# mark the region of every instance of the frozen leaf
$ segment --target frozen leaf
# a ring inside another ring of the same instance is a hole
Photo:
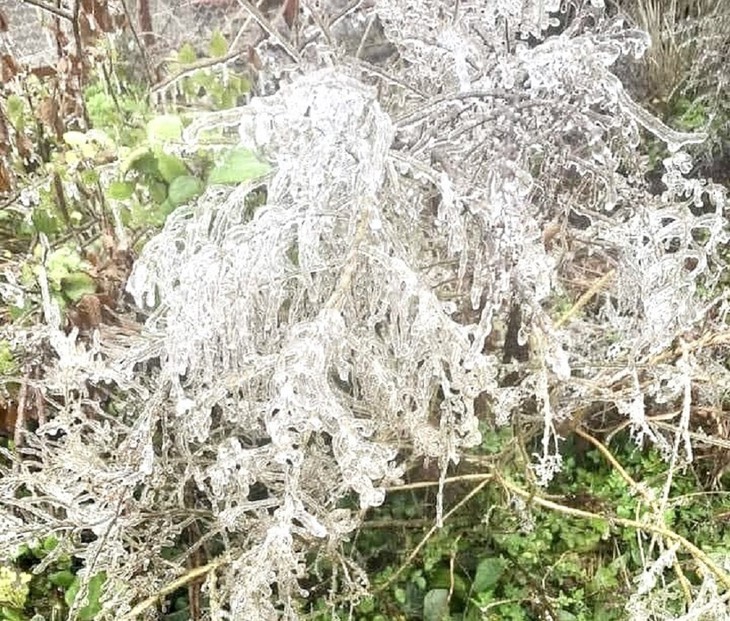
[[[208,179],[208,183],[213,184],[235,184],[240,183],[257,178],[269,172],[270,166],[261,160],[252,152],[246,149],[237,148],[230,151],[224,155],[222,161],[211,171]]]
[[[184,175],[175,178],[170,184],[168,191],[168,199],[173,206],[177,206],[186,202],[199,195],[203,191],[203,186],[200,180],[189,175]]]

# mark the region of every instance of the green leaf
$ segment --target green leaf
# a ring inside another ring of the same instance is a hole
[[[168,198],[160,205],[155,217],[156,219],[151,222],[154,224],[160,226],[164,224],[166,217],[170,215],[174,211],[176,206],[172,204],[172,203]]]
[[[11,323],[24,319],[36,308],[30,301],[26,300],[23,306],[12,305],[7,307],[8,313],[11,320]]]
[[[218,31],[216,31],[213,36],[210,43],[209,48],[209,52],[212,57],[216,58],[224,56],[228,51],[228,43],[225,37]]]
[[[405,604],[407,597],[406,590],[401,587],[396,587],[394,590],[394,597],[397,602],[401,604]]]
[[[48,553],[54,551],[57,547],[59,542],[56,536],[50,535],[44,538],[41,545],[43,552]]]
[[[167,141],[177,141],[181,139],[183,126],[180,116],[167,114],[158,116],[150,120],[147,125],[147,136],[150,141],[166,142]]]
[[[101,609],[100,599],[103,591],[103,586],[106,580],[106,576],[105,572],[101,572],[90,578],[88,590],[88,605],[80,610],[78,617],[81,621],[91,621]]]
[[[62,226],[60,220],[55,213],[50,210],[44,205],[40,205],[33,210],[31,218],[34,229],[39,233],[44,233],[50,236],[59,230]]]
[[[125,200],[131,197],[134,191],[135,184],[128,182],[114,181],[109,186],[106,193],[108,198],[116,200]]]
[[[0,376],[5,375],[13,375],[17,370],[17,365],[14,359],[13,353],[9,342],[5,340],[0,340]]]
[[[176,178],[170,184],[168,191],[168,198],[173,206],[178,206],[188,201],[201,193],[203,189],[203,185],[201,181],[195,177],[189,175],[185,175]]]
[[[72,606],[77,594],[80,587],[80,581],[78,577],[74,577],[74,579],[67,589],[64,594],[64,600],[67,606]]]
[[[152,154],[149,146],[143,145],[132,150],[121,164],[121,170],[122,174],[126,174],[131,169],[139,170],[141,172],[150,172],[146,169],[150,167],[150,160],[156,171],[157,164],[156,160]]]
[[[63,293],[67,298],[73,302],[80,300],[83,296],[95,293],[96,287],[92,278],[87,274],[80,272],[76,272],[68,275],[63,278],[61,284]]]
[[[79,610],[77,618],[81,621],[91,621],[101,609],[100,600],[106,576],[106,572],[100,572],[91,578],[88,585],[88,604]],[[66,592],[64,597],[66,604],[70,607],[72,606],[78,593],[80,586],[80,581],[78,577],[74,577],[73,581]]]
[[[449,618],[449,593],[448,589],[432,589],[425,595],[423,605],[423,617],[424,621],[447,621]]]
[[[60,588],[64,589],[68,589],[76,578],[72,572],[68,570],[62,570],[60,571],[54,572],[48,575],[48,581],[52,584]]]
[[[8,606],[0,606],[0,620],[5,621],[26,621],[27,618],[23,614],[19,609],[7,607]]]
[[[174,599],[173,605],[173,610],[180,611],[188,609],[189,607],[188,596],[181,596]]]
[[[373,597],[367,597],[359,603],[357,607],[357,611],[361,614],[367,614],[371,613],[375,611],[375,601]]]
[[[17,95],[13,94],[6,99],[6,107],[8,118],[17,131],[21,131],[23,127],[23,116],[25,107],[25,103],[23,99]]]
[[[70,253],[71,251],[67,248],[63,247],[52,252],[48,258],[46,268],[46,274],[53,289],[59,290],[63,279],[72,271],[78,267],[78,263]],[[35,265],[34,272],[38,278],[42,275],[42,269],[40,265]]]
[[[188,173],[188,170],[183,160],[175,156],[160,151],[160,152],[156,154],[159,173],[166,182],[170,183],[175,179]]]
[[[81,179],[86,186],[90,188],[96,185],[100,178],[98,170],[94,169],[89,169],[80,171],[80,175]]]
[[[478,565],[472,587],[475,593],[480,593],[492,589],[499,581],[505,568],[505,562],[502,558],[496,557],[490,557],[480,561]]]
[[[208,184],[235,184],[240,183],[263,176],[270,171],[270,165],[261,161],[249,150],[241,148],[237,148],[227,153],[222,160],[211,172],[208,179]]]
[[[167,196],[167,184],[160,182],[154,182],[149,185],[149,189],[150,195],[154,202],[161,204],[166,200]]]

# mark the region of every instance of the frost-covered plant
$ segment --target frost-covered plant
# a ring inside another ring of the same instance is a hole
[[[406,457],[436,460],[443,472],[480,439],[479,419],[507,422],[516,411],[542,425],[543,441],[534,469],[544,484],[561,468],[558,424],[592,402],[610,403],[629,418],[636,435],[667,443],[645,417],[644,403],[713,398],[706,385],[686,396],[699,362],[688,357],[681,369],[661,362],[677,340],[708,321],[724,321],[725,306],[711,294],[724,264],[719,251],[727,241],[723,187],[687,177],[691,163],[683,148],[704,136],[673,131],[639,108],[611,70],[621,55],[641,56],[648,36],[606,16],[601,0],[579,3],[559,34],[544,36],[557,22],[561,1],[376,0],[342,10],[338,2],[306,3],[300,40],[309,44],[279,54],[276,35],[260,42],[265,96],[243,108],[198,118],[186,131],[192,149],[202,131],[235,125],[242,143],[272,165],[271,175],[235,188],[215,187],[174,213],[137,260],[128,289],[149,315],[140,333],[82,343],[57,331],[58,313],[46,291],[47,335],[57,357],[42,386],[56,410],[49,422],[27,438],[22,458],[2,478],[4,550],[41,531],[62,534],[86,562],[85,579],[106,571],[105,610],[115,619],[181,575],[188,557],[201,551],[217,557],[206,582],[213,619],[296,619],[308,565],[314,553],[326,555],[341,588],[355,598],[366,591],[366,579],[337,546],[358,524],[348,502],[354,498],[363,510],[383,502],[386,486],[401,477]],[[663,194],[653,195],[643,178],[649,163],[636,151],[643,130],[668,145]],[[569,320],[551,312],[554,295],[583,294],[601,276],[604,281],[591,308]],[[379,30],[391,55],[367,58],[349,38],[360,23],[360,40]],[[529,349],[529,361],[510,362],[500,348],[506,337]],[[517,316],[516,334],[493,338]],[[176,549],[182,535],[196,538],[185,551]]]
[[[641,74],[640,80],[632,79],[632,83],[647,101],[652,100],[667,116],[675,117],[672,122],[693,126],[702,125],[708,127],[709,139],[692,151],[698,156],[727,154],[728,98],[726,94],[730,77],[722,52],[730,43],[730,4],[721,0],[617,0],[618,7],[633,19],[638,26],[650,35],[651,46],[640,62],[634,63],[631,72]],[[722,171],[714,170],[716,178],[726,179]]]

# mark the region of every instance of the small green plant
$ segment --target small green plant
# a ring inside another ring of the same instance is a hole
[[[0,619],[11,621],[15,621],[21,619],[19,611],[25,606],[29,593],[29,584],[31,580],[31,575],[27,573],[18,571],[11,567],[4,565],[0,565]]]
[[[644,559],[635,530],[611,527],[609,515],[632,519],[648,510],[601,453],[572,439],[566,442],[564,468],[545,493],[564,506],[604,516],[608,519],[585,519],[523,503],[505,503],[496,485],[487,487],[474,500],[462,518],[457,517],[434,533],[395,582],[390,582],[408,554],[421,540],[418,518],[429,513],[430,494],[395,493],[372,517],[376,524],[389,520],[404,527],[367,529],[367,521],[352,551],[355,558],[362,558],[367,566],[377,567],[372,576],[378,596],[364,600],[355,609],[355,619],[362,621],[397,618],[460,621],[504,620],[535,621],[549,616],[567,621],[621,621],[626,617],[625,602],[631,587],[625,576],[639,572]],[[721,508],[723,500],[709,496],[685,504],[683,498],[697,488],[691,471],[674,477],[667,517],[672,528],[702,546],[718,547],[730,538],[730,534],[720,532],[712,514]],[[656,449],[638,450],[624,433],[616,438],[616,457],[631,476],[659,490],[666,475],[666,465]],[[522,467],[511,452],[515,447],[510,426],[491,431],[485,430],[481,451],[486,458],[502,459],[501,474],[520,479]],[[317,621],[331,617],[312,615]]]
[[[200,194],[203,189],[203,180],[198,176],[191,174],[191,170],[183,159],[171,152],[171,145],[181,140],[183,127],[182,120],[177,115],[160,115],[151,119],[147,124],[146,139],[136,147],[123,150],[120,171],[121,177],[108,186],[107,193],[109,198],[120,202],[126,209],[125,223],[132,228],[160,226],[166,217],[178,206]]]
[[[241,104],[243,98],[248,95],[251,88],[251,83],[247,76],[226,67],[221,75],[214,71],[199,69],[181,78],[180,82],[183,101],[180,103],[193,102],[199,103],[202,98],[210,109],[219,110],[228,109]],[[171,68],[173,72],[184,72],[201,59],[191,44],[184,44],[178,53],[176,61]],[[229,43],[220,32],[215,32],[212,37],[209,46],[208,51],[210,59],[223,58],[228,53]]]
[[[677,124],[682,130],[689,131],[705,128],[709,124],[710,117],[706,108],[700,101],[695,100],[693,101],[685,97],[679,97],[673,107],[673,116],[677,118]]]
[[[92,577],[89,581],[88,585],[87,604],[79,609],[76,618],[80,621],[92,621],[101,610],[101,605],[100,600],[103,593],[103,588],[106,581],[106,576],[105,572],[100,572]],[[64,572],[60,581],[58,574],[49,577],[50,581],[65,590],[64,600],[67,606],[71,607],[79,594],[81,583],[78,576],[74,576],[70,583],[66,585],[67,579],[71,576],[71,572]],[[55,577],[55,581],[51,579]]]
[[[123,88],[119,88],[117,93],[112,94],[108,85],[101,81],[96,81],[88,86],[84,93],[88,116],[92,127],[104,131],[113,138],[116,144],[123,145],[135,144],[144,139],[144,127],[146,122],[153,114],[147,102],[147,98],[142,87],[131,81],[126,81]]]
[[[62,307],[70,303],[79,301],[83,296],[94,293],[95,289],[95,282],[90,275],[91,265],[80,257],[79,253],[70,246],[63,246],[49,253],[46,263],[46,272],[51,292]],[[37,276],[40,272],[40,268],[36,265],[35,272]]]
[[[56,552],[59,542],[54,536],[48,536],[41,540],[30,542],[22,546],[12,561],[0,566],[0,621],[29,621],[36,614],[40,614],[47,619],[65,619],[70,609],[81,592],[81,580],[79,576],[80,564],[70,554],[56,554],[54,560],[44,571],[37,573],[32,571],[51,554]],[[85,603],[78,609],[74,618],[80,621],[92,621],[101,610],[101,600],[106,579],[105,572],[99,572],[89,579],[84,595]]]
[[[120,202],[127,210],[126,223],[132,228],[143,226],[159,226],[174,209],[200,195],[209,184],[237,184],[267,173],[270,167],[248,150],[237,148],[217,152],[202,150],[193,157],[184,159],[176,153],[176,147],[182,139],[183,121],[178,115],[160,115],[150,120],[147,125],[147,140],[140,145],[126,153],[120,167],[121,177],[109,185],[107,193],[109,198]]]
[[[17,369],[17,364],[12,351],[11,344],[6,340],[0,340],[0,376],[10,376],[16,373]]]
[[[42,249],[40,245],[36,246],[32,258],[24,264],[21,275],[21,281],[29,292],[37,289],[37,278],[46,278],[49,286],[49,292],[62,310],[89,294],[93,294],[96,290],[96,284],[91,274],[92,266],[84,260],[73,246],[67,244],[49,252],[44,260]],[[16,316],[25,309],[15,309]],[[26,305],[32,305],[31,300],[27,297]]]

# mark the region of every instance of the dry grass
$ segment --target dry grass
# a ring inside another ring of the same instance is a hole
[[[703,46],[712,44],[713,38],[710,31],[717,27],[717,18],[724,16],[730,17],[730,6],[722,0],[621,0],[619,3],[622,10],[632,18],[636,24],[650,35],[652,44],[645,58],[646,79],[651,97],[659,103],[667,104],[675,94],[686,86],[693,66],[703,57]]]

